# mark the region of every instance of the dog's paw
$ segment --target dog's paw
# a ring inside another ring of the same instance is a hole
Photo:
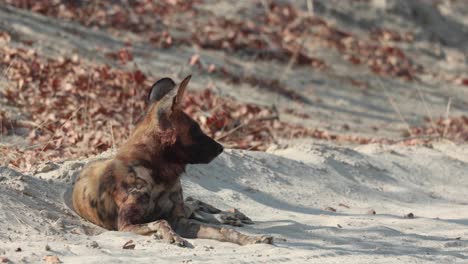
[[[222,221],[223,220],[224,220],[223,224],[230,224],[236,226],[242,226],[242,224],[253,224],[253,221],[248,217],[244,214],[238,210],[234,208],[232,208],[220,213]],[[231,224],[234,223],[236,224]]]
[[[178,235],[174,232],[159,232],[155,234],[157,239],[160,239],[167,242],[168,243],[176,245],[180,247],[189,247],[190,245],[190,243]]]
[[[273,238],[274,237],[265,235],[263,236],[254,237],[254,238],[252,242],[252,244],[273,244]]]
[[[242,245],[262,244],[273,244],[273,237],[268,235],[264,235],[262,236],[246,236],[239,241],[239,244]]]
[[[149,227],[156,231],[155,234],[157,238],[166,241],[171,244],[174,244],[181,247],[186,247],[190,245],[188,242],[176,233],[174,232],[169,223],[165,220],[160,220],[149,224]]]
[[[219,216],[218,220],[221,224],[234,226],[239,227],[243,226],[243,225],[242,221],[238,219],[233,217],[220,215],[220,218]]]
[[[189,247],[191,246],[189,242],[181,237],[177,235],[176,236],[175,235],[171,241],[171,244],[174,244],[180,247]]]

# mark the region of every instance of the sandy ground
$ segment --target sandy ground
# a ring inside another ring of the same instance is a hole
[[[68,161],[43,167],[42,172],[23,174],[5,167],[0,167],[0,262],[6,258],[15,263],[39,263],[47,255],[57,256],[64,263],[291,263],[468,263],[468,144],[459,146],[447,141],[435,143],[430,147],[420,147],[370,145],[355,147],[312,142],[305,140],[280,149],[271,149],[268,153],[228,150],[209,165],[190,167],[183,179],[184,193],[224,209],[236,207],[255,221],[255,225],[238,228],[244,232],[255,234],[272,234],[275,238],[275,245],[241,246],[209,240],[190,240],[194,248],[179,248],[153,238],[118,232],[105,231],[82,220],[68,206],[69,190],[78,171],[87,161]],[[34,51],[49,57],[79,55],[92,61],[113,64],[102,54],[124,47],[126,40],[134,41],[134,59],[139,68],[150,76],[168,75],[177,79],[189,70],[194,74],[191,88],[200,90],[213,84],[221,95],[230,95],[238,100],[277,106],[283,119],[310,127],[326,129],[330,131],[379,137],[400,138],[408,122],[412,125],[422,124],[425,116],[439,117],[446,114],[447,104],[451,101],[450,115],[456,116],[468,114],[468,89],[452,80],[467,73],[468,32],[467,5],[462,1],[400,0],[345,1],[341,0],[317,0],[314,12],[340,28],[366,38],[372,26],[415,32],[416,38],[413,44],[395,44],[406,52],[416,63],[423,65],[428,72],[412,82],[376,76],[367,67],[351,65],[335,50],[314,45],[313,41],[304,45],[310,53],[325,61],[331,68],[321,71],[305,67],[293,67],[286,72],[287,63],[258,61],[240,54],[182,46],[162,51],[150,46],[132,33],[89,29],[74,23],[49,18],[0,4],[0,30],[13,33],[12,46],[30,49],[22,40],[35,41]],[[191,69],[186,62],[196,53],[203,63],[226,67],[233,75],[241,77],[251,75],[267,80],[281,76],[280,82],[310,100],[310,104],[298,103],[271,91],[247,84],[232,84],[221,78]],[[255,15],[256,9],[264,8],[255,1],[207,1],[201,8],[210,16],[242,18]],[[297,109],[314,117],[306,120],[282,113],[283,108]],[[361,90],[351,84],[350,78],[367,83],[369,88]],[[135,250],[126,250],[121,247],[130,239],[136,242]],[[389,100],[394,101],[406,122],[401,120]],[[13,139],[7,138],[2,144],[18,144]],[[0,77],[0,89],[9,85]],[[291,1],[305,8],[306,1]],[[345,124],[350,126],[349,131],[342,131]],[[433,8],[435,2],[442,3]]]
[[[153,238],[126,233],[101,230],[77,217],[67,205],[68,192],[73,178],[84,162],[71,161],[44,169],[50,172],[25,175],[6,168],[0,168],[0,254],[15,262],[40,262],[45,255],[56,255],[64,263],[147,263],[155,261],[159,263],[273,263],[277,262],[308,263],[315,261],[322,263],[466,263],[468,242],[468,200],[466,196],[468,189],[468,146],[456,146],[449,142],[436,143],[431,147],[409,147],[372,145],[350,148],[304,142],[300,145],[269,151],[268,153],[228,150],[209,165],[191,166],[183,179],[184,193],[222,208],[237,207],[256,221],[254,226],[239,227],[241,231],[257,234],[272,234],[276,244],[244,246],[207,240],[190,240],[194,248],[179,248]],[[121,249],[127,240],[134,240],[137,246],[132,250]],[[404,217],[412,213],[414,218]]]

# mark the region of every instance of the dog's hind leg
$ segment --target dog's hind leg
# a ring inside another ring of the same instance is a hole
[[[269,236],[251,236],[243,234],[231,228],[217,227],[210,226],[205,224],[201,224],[189,219],[180,219],[176,227],[176,232],[182,236],[186,238],[195,238],[212,239],[224,242],[228,242],[235,243],[240,245],[257,244],[262,243],[269,244],[273,244],[273,237]]]
[[[192,219],[205,223],[214,224],[225,224],[235,226],[241,226],[244,224],[253,224],[252,220],[238,210],[233,208],[223,211],[211,205],[198,200],[191,197],[187,197],[184,203],[185,207],[186,217]]]

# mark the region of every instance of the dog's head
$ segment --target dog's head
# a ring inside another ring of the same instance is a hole
[[[171,162],[191,164],[202,163],[208,163],[223,152],[223,146],[205,134],[201,129],[198,123],[185,113],[182,108],[182,103],[185,91],[191,76],[187,76],[180,84],[177,88],[173,80],[169,78],[164,78],[157,81],[152,87],[148,95],[148,111],[146,114],[145,120],[152,123],[156,130],[163,149],[163,153]]]

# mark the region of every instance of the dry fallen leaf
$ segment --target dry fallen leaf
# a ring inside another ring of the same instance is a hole
[[[189,61],[189,65],[193,66],[196,65],[200,65],[200,55],[196,54],[195,54],[193,55],[192,55]]]
[[[133,240],[130,240],[128,241],[124,244],[122,248],[125,249],[135,249],[135,245],[136,246]]]

